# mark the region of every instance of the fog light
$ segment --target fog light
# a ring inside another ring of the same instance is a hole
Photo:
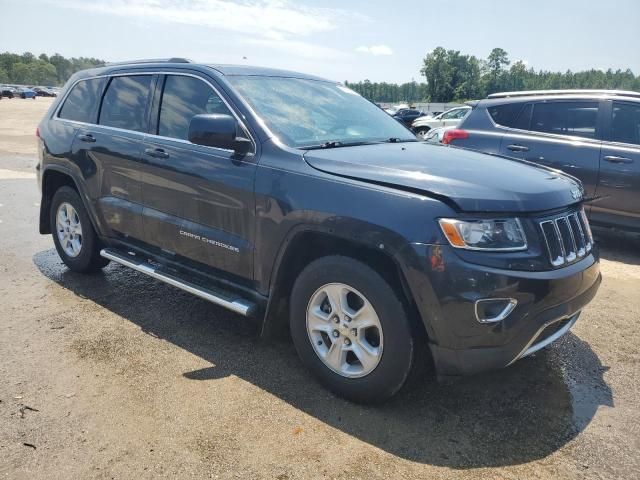
[[[489,298],[485,299],[477,300],[475,304],[475,311],[476,319],[481,323],[493,323],[503,321],[514,310],[517,304],[517,300],[512,298]]]

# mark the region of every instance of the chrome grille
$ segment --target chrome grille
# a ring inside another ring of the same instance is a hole
[[[582,258],[591,251],[593,242],[590,230],[583,210],[575,212],[552,219],[539,222],[541,227],[551,264],[556,267],[572,263]]]

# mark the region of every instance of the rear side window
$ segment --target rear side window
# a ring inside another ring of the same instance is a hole
[[[194,77],[170,75],[166,77],[162,98],[159,119],[158,134],[166,137],[187,140],[189,123],[194,116],[200,114],[232,114],[222,100],[209,85]]]
[[[640,145],[640,106],[636,105],[614,102],[613,105],[611,129],[611,141],[632,144]]]
[[[151,87],[152,75],[138,75],[136,76],[120,76],[112,78],[105,93],[100,112],[99,124],[107,126],[142,132],[147,130],[146,114]]]
[[[508,104],[497,105],[490,107],[487,109],[491,117],[495,123],[502,126],[515,128],[519,115],[523,108],[523,103],[506,103]]]
[[[564,135],[591,138],[596,138],[596,127],[598,107],[597,102],[549,102],[547,103],[538,103],[534,106],[530,130],[534,131]]]
[[[81,80],[74,86],[65,100],[63,105],[59,113],[59,118],[88,123],[95,123],[95,116],[104,81],[103,77],[94,79]]]

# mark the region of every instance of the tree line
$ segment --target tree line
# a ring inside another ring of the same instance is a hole
[[[43,53],[37,57],[28,51],[20,55],[13,53],[5,52],[0,54],[0,83],[9,84],[44,86],[59,86],[64,84],[72,74],[81,70],[104,64],[103,60],[93,58],[77,57],[67,58],[57,53],[51,56]]]
[[[451,102],[482,98],[489,94],[502,91],[557,89],[614,89],[640,91],[640,76],[635,76],[631,70],[602,71],[594,69],[577,72],[551,72],[530,68],[522,61],[511,62],[507,52],[501,48],[494,48],[486,59],[480,59],[472,55],[467,55],[455,50],[446,50],[441,46],[428,53],[423,60],[421,71],[425,78],[425,82],[412,82],[401,84],[371,82],[367,80],[359,82],[345,82],[345,84],[373,102],[416,102],[420,101],[441,102]]]

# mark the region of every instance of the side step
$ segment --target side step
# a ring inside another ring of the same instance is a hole
[[[136,256],[114,249],[109,248],[101,250],[100,255],[103,257],[176,287],[234,312],[244,316],[253,316],[256,310],[256,304],[250,301],[240,297],[230,292],[219,289],[206,288],[186,280],[166,271],[161,267],[157,267],[146,261]]]

